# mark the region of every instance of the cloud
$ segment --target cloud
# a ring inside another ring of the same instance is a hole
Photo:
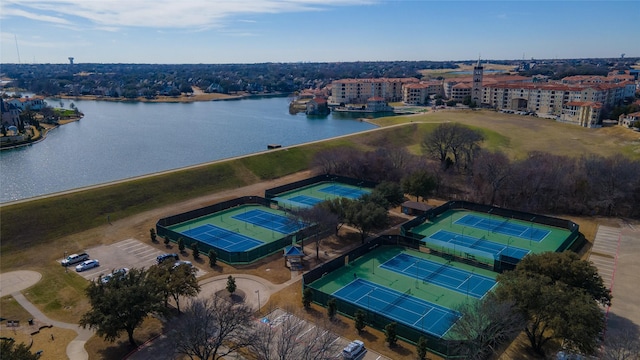
[[[39,36],[23,37],[17,36],[12,33],[1,32],[0,35],[0,43],[1,43],[7,46],[15,44],[16,40],[21,49],[30,47],[39,49],[44,48],[48,49],[65,48],[75,48],[88,46],[93,44],[85,40],[79,39],[71,40],[66,38],[65,41],[49,41]]]
[[[3,17],[22,17],[34,20],[62,24],[74,23],[80,20],[88,21],[99,28],[136,27],[187,29],[200,28],[223,27],[228,18],[253,14],[294,12],[320,11],[336,6],[372,4],[374,0],[219,0],[192,0],[186,1],[164,0],[8,0],[2,0],[1,11]]]

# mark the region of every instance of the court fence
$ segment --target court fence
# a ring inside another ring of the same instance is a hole
[[[156,232],[158,236],[168,239],[172,242],[177,242],[181,237],[188,244],[197,243],[200,253],[207,254],[210,250],[214,250],[217,255],[217,260],[230,264],[247,264],[255,261],[280,251],[287,246],[302,241],[310,234],[314,233],[314,227],[303,229],[295,233],[246,251],[242,251],[234,252],[221,249],[184,234],[169,229],[170,226],[208,215],[242,205],[256,205],[269,206],[269,202],[265,198],[253,196],[245,196],[183,213],[174,215],[160,219],[156,225]]]
[[[368,326],[375,328],[382,331],[388,323],[397,322],[396,330],[398,337],[410,343],[417,344],[420,337],[425,337],[429,351],[447,359],[463,358],[455,354],[458,348],[456,341],[444,339],[428,333],[400,323],[395,319],[376,312],[330,295],[312,287],[311,284],[329,273],[345,266],[346,257],[351,262],[376,248],[380,246],[397,245],[416,249],[420,247],[419,241],[399,235],[382,235],[346,253],[311,270],[303,275],[303,290],[309,287],[312,291],[314,303],[326,307],[329,300],[335,299],[338,313],[351,318],[355,318],[355,313],[359,310],[365,312]]]
[[[412,229],[428,221],[432,221],[447,211],[452,210],[466,210],[494,215],[510,219],[513,219],[569,230],[571,234],[557,247],[556,252],[561,252],[573,248],[580,236],[579,225],[569,220],[513,210],[487,205],[480,204],[464,201],[450,201],[440,206],[429,210],[423,214],[405,223],[401,227],[401,234],[409,238],[420,241],[427,247],[430,247],[431,241],[426,239],[422,234],[412,232]],[[513,269],[520,259],[501,254],[494,259],[492,269],[497,272],[501,272]],[[432,250],[449,255],[452,252],[446,250],[441,246],[433,246]],[[470,260],[464,256],[456,256],[457,260],[461,261]],[[486,259],[481,258],[479,263],[486,263]]]
[[[284,193],[318,183],[330,181],[355,186],[369,188],[373,188],[379,184],[375,182],[346,177],[338,175],[328,174],[323,174],[312,177],[273,188],[265,190],[265,198],[273,203],[272,199]]]

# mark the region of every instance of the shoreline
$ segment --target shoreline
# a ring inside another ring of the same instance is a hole
[[[240,93],[233,95],[218,93],[205,93],[198,89],[194,93],[193,95],[167,96],[159,96],[154,98],[138,97],[132,99],[121,97],[116,98],[107,96],[95,95],[81,95],[77,96],[73,95],[61,95],[61,94],[49,96],[47,97],[55,99],[99,101],[122,102],[164,103],[186,103],[210,101],[240,100],[245,99],[271,97],[284,97],[290,95],[286,93],[264,93],[258,94],[244,93]]]
[[[0,147],[0,151],[10,150],[28,146],[38,143],[44,140],[48,132],[59,127],[63,125],[81,120],[83,117],[83,115],[75,118],[67,119],[63,120],[59,120],[57,125],[52,125],[46,124],[40,126],[44,129],[41,131],[36,129],[40,134],[35,140],[23,143],[13,145],[9,146],[4,146]]]
[[[292,148],[299,147],[331,140],[354,136],[399,126],[407,125],[411,123],[405,123],[388,126],[381,126],[374,123],[369,124],[376,126],[376,128],[348,134],[336,136],[324,139],[307,142],[299,144],[282,147],[274,149],[265,150],[253,153],[215,160],[168,170],[159,171],[143,175],[140,175],[107,182],[84,186],[82,187],[59,191],[47,194],[38,195],[31,197],[4,202],[0,202],[0,208],[13,205],[72,193],[95,189],[132,181],[191,169],[208,166],[223,162],[232,161],[244,158],[258,155],[269,152],[283,151],[287,151]]]

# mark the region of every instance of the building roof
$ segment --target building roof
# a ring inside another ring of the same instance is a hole
[[[284,256],[303,256],[305,255],[303,251],[297,246],[286,246],[284,250]]]
[[[425,211],[429,210],[433,207],[425,203],[412,201],[405,201],[401,206],[405,208],[408,208],[421,211]]]

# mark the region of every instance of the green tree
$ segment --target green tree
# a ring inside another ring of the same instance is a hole
[[[167,235],[164,239],[164,243],[166,247],[168,247],[170,242],[170,239]]]
[[[197,269],[188,264],[181,264],[177,266],[168,260],[160,264],[151,266],[148,271],[148,278],[153,284],[156,290],[162,294],[165,306],[168,306],[168,300],[170,297],[174,299],[178,312],[180,312],[180,297],[196,297],[200,290],[196,277]]]
[[[327,305],[327,310],[328,318],[332,321],[335,317],[337,313],[337,302],[335,298],[332,298],[328,300]]]
[[[346,218],[349,224],[359,230],[361,237],[361,242],[363,243],[371,230],[385,226],[388,221],[388,213],[387,209],[375,203],[362,201],[353,201],[347,210]]]
[[[184,240],[182,237],[178,238],[177,244],[180,252],[180,253],[184,253],[184,251],[186,247]]]
[[[210,267],[212,267],[212,268],[216,266],[217,258],[217,254],[215,250],[211,249],[210,249],[208,253],[209,263]]]
[[[366,326],[366,316],[365,312],[361,310],[357,310],[355,313],[354,318],[354,324],[355,328],[359,334],[363,331]]]
[[[405,194],[401,185],[395,182],[385,181],[377,185],[372,191],[372,195],[379,196],[383,198],[387,201],[389,207],[395,207],[401,205],[405,200]]]
[[[309,309],[313,300],[313,291],[311,288],[307,287],[308,288],[305,288],[303,292],[302,299],[303,305],[305,309]]]
[[[417,356],[418,360],[425,360],[427,359],[428,347],[428,343],[426,338],[421,336],[418,340],[416,347]]]
[[[155,243],[157,238],[157,236],[156,232],[154,228],[150,228],[150,237],[151,241]]]
[[[0,353],[3,360],[35,360],[39,359],[40,355],[31,353],[30,350],[31,346],[28,346],[23,343],[15,344],[15,340],[12,338],[2,338],[0,341]]]
[[[397,323],[395,322],[391,322],[385,326],[385,341],[388,343],[389,347],[395,347],[397,343],[397,332],[396,334]]]
[[[200,253],[199,249],[198,244],[199,243],[195,242],[191,244],[192,254],[194,259],[199,259]]]
[[[96,330],[97,335],[110,342],[115,341],[123,331],[127,333],[130,344],[135,347],[136,343],[133,337],[134,330],[153,312],[164,312],[162,297],[158,291],[146,277],[147,273],[144,269],[132,269],[124,276],[114,278],[105,284],[99,281],[90,283],[85,292],[92,308],[80,318],[80,326],[88,327]]]
[[[435,190],[436,186],[436,179],[425,170],[418,170],[407,175],[402,181],[402,188],[404,192],[408,194],[416,197],[416,201],[420,201],[420,198],[425,199]]]
[[[551,340],[561,340],[568,349],[587,354],[593,353],[597,349],[599,335],[603,332],[605,324],[604,315],[598,305],[610,305],[611,299],[610,291],[606,289],[595,267],[589,262],[580,259],[578,255],[572,252],[548,253],[528,255],[520,262],[513,271],[506,272],[498,276],[498,286],[496,293],[499,299],[513,301],[517,309],[529,323],[524,330],[534,351],[544,354],[544,346]]]
[[[237,286],[234,278],[230,275],[229,275],[227,279],[226,289],[229,293],[231,296],[236,290]]]

